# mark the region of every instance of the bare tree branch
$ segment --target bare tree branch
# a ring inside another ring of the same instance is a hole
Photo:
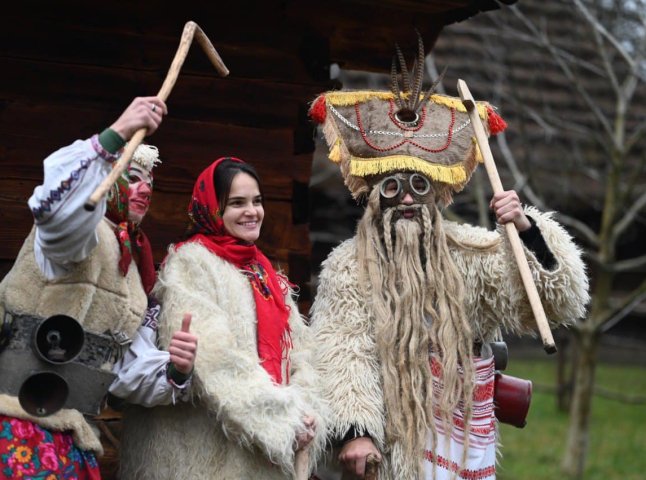
[[[598,20],[594,17],[585,5],[579,0],[574,0],[574,3],[579,10],[592,27],[596,30],[612,44],[632,70],[636,70],[636,65],[634,60],[612,34],[610,34],[604,26],[600,24]]]
[[[626,142],[625,148],[628,153],[633,147],[636,144],[641,140],[646,137],[646,119],[637,125],[635,129],[628,138]]]
[[[640,185],[640,179],[642,178],[642,174],[646,165],[646,152],[637,163],[628,176],[629,182],[624,188],[624,193],[621,199],[621,205],[625,204],[628,199],[632,198],[634,190]]]
[[[613,89],[616,95],[620,97],[620,87],[612,65],[609,56],[598,27],[600,26],[597,20],[590,15],[586,8],[585,12],[581,11],[588,22],[588,26],[591,27],[597,48],[602,60],[606,74],[610,80]],[[581,5],[579,9],[585,8]],[[574,2],[579,4],[581,2]]]
[[[479,25],[475,27],[471,26],[466,22],[452,27],[456,33],[467,34],[476,34],[485,37],[496,38],[497,40],[502,39],[515,42],[519,41],[533,46],[544,47],[544,44],[532,35],[525,34],[506,25],[504,29],[498,28],[488,28]],[[604,76],[604,70],[580,57],[573,55],[559,47],[553,46],[554,52],[568,62],[592,73],[600,76]]]
[[[516,188],[520,187],[520,191],[526,196],[531,203],[541,210],[549,210],[545,203],[533,190],[525,180],[525,176],[520,170],[513,154],[506,140],[505,132],[502,132],[496,136],[498,146],[505,161],[516,182]],[[570,216],[557,212],[556,215],[563,224],[575,230],[579,236],[586,240],[590,246],[598,247],[599,243],[599,239],[595,232],[584,223]]]
[[[634,220],[637,215],[646,205],[646,191],[640,195],[640,196],[627,211],[620,221],[616,223],[614,227],[612,232],[612,236],[613,242],[620,237],[631,224]]]
[[[607,267],[614,272],[627,272],[635,270],[643,266],[646,266],[646,254],[641,256],[637,257],[626,260],[614,262]]]
[[[513,12],[516,17],[523,22],[528,29],[539,39],[541,43],[552,55],[555,61],[572,84],[596,118],[610,138],[613,138],[613,130],[607,119],[599,107],[590,96],[579,79],[574,73],[570,67],[557,52],[546,33],[539,30],[516,6],[512,6],[508,9]]]
[[[636,289],[632,291],[630,295],[622,301],[620,306],[609,311],[603,318],[599,319],[598,325],[600,326],[600,332],[603,333],[607,331],[619,322],[635,309],[634,308],[642,302],[646,297],[646,279]]]

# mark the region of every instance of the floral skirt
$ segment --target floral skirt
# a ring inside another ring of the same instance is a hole
[[[0,415],[0,479],[49,480],[97,480],[101,479],[98,465],[95,456],[92,452],[78,449],[73,443],[71,432],[51,432],[30,421]]]

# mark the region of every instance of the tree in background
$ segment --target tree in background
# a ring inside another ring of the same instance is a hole
[[[590,416],[599,344],[602,334],[627,316],[646,299],[646,251],[641,237],[646,230],[646,0],[563,0],[548,2],[521,1],[515,6],[449,27],[441,34],[432,59],[440,66],[449,65],[445,86],[460,76],[467,81],[474,96],[487,99],[500,106],[502,115],[514,127],[491,143],[498,148],[497,158],[505,186],[519,190],[531,203],[544,210],[558,210],[558,220],[568,227],[585,250],[592,282],[592,300],[587,318],[571,329],[576,354],[572,358],[573,387],[571,393],[569,430],[562,466],[563,472],[574,478],[582,478],[587,450]]]

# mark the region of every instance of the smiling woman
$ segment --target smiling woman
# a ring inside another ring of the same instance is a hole
[[[224,203],[225,206],[222,214],[222,218],[225,230],[234,237],[249,243],[253,243],[258,239],[264,215],[263,201],[257,177],[243,171],[239,170],[233,178],[230,187],[229,197]]]
[[[310,444],[311,466],[325,445],[326,431],[317,381],[309,359],[312,341],[310,331],[301,318],[292,295],[292,287],[287,278],[277,272],[256,244],[264,218],[263,199],[259,178],[253,167],[236,158],[219,158],[199,175],[188,210],[190,221],[186,240],[171,247],[162,267],[153,293],[162,305],[159,323],[160,345],[165,349],[184,312],[192,312],[191,332],[199,338],[200,348],[196,356],[189,394],[174,405],[145,408],[133,407],[126,410],[121,449],[121,477],[142,479],[173,478],[260,478],[274,480],[291,478],[296,451]]]

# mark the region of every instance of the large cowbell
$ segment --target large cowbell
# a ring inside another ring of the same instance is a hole
[[[52,415],[62,408],[74,408],[87,415],[99,414],[102,401],[116,375],[102,368],[110,364],[114,353],[114,340],[108,336],[85,332],[77,320],[65,315],[56,315],[45,319],[27,315],[16,315],[6,312],[0,331],[0,392],[17,396],[22,407],[28,413],[37,417]]]

